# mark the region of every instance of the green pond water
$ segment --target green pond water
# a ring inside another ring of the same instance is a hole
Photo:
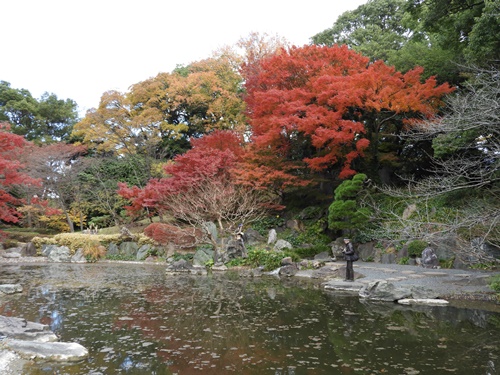
[[[283,375],[320,374],[500,374],[500,314],[493,306],[474,303],[461,306],[433,307],[411,307],[388,303],[371,303],[360,301],[358,297],[325,291],[316,283],[267,276],[260,278],[243,278],[232,272],[205,276],[165,275],[165,265],[107,264],[0,265],[0,276],[19,280],[25,291],[0,302],[0,315],[19,317],[46,324],[65,342],[77,342],[89,349],[89,359],[74,364],[30,363],[24,367],[23,375],[56,374],[265,374]]]

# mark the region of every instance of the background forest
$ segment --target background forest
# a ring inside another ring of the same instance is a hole
[[[488,249],[500,247],[500,161],[500,2],[496,0],[371,0],[355,10],[342,14],[330,28],[312,36],[310,45],[292,47],[282,38],[254,33],[241,39],[236,45],[220,48],[211,56],[132,85],[127,92],[110,91],[103,93],[98,107],[79,118],[76,102],[47,93],[37,100],[25,89],[12,88],[8,82],[0,81],[0,219],[5,235],[11,227],[50,232],[72,232],[94,227],[123,226],[154,218],[160,221],[146,232],[160,242],[179,235],[177,227],[192,228],[192,235],[201,242],[215,243],[204,231],[207,222],[214,222],[221,233],[234,233],[240,225],[266,230],[286,219],[301,219],[308,225],[305,233],[325,243],[339,235],[350,235],[359,243],[383,238],[400,244],[415,239],[437,241],[451,235],[457,239],[457,256],[467,263],[493,264],[496,256]]]

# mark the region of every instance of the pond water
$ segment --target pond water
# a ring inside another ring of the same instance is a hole
[[[165,275],[165,265],[111,264],[0,265],[1,278],[18,278],[26,292],[0,301],[0,315],[20,317],[49,325],[62,341],[79,343],[89,349],[89,359],[75,364],[31,363],[24,368],[23,375],[58,374],[154,374],[158,375],[189,374],[271,374],[275,375],[328,374],[500,374],[500,313],[480,306],[412,307],[388,303],[366,303],[353,296],[323,291],[317,284],[290,279],[280,280],[274,277],[242,278],[232,272],[205,276]]]

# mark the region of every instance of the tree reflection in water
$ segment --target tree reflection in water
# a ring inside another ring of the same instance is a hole
[[[33,364],[24,370],[26,375],[51,374],[218,374],[229,373],[254,374],[332,374],[367,373],[371,374],[492,373],[498,365],[498,350],[500,342],[500,314],[496,311],[465,307],[410,307],[387,303],[366,303],[355,297],[324,292],[317,284],[301,282],[292,279],[260,278],[242,278],[232,272],[206,276],[166,275],[163,266],[97,264],[93,265],[51,265],[19,267],[18,272],[27,293],[1,302],[0,314],[20,317],[48,324],[63,341],[76,341],[90,350],[89,360],[76,364]]]

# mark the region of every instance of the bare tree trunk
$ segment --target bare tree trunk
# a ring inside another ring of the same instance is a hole
[[[74,228],[74,224],[69,215],[68,211],[65,208],[64,210],[64,214],[66,218],[68,225],[70,229],[70,232],[73,233],[75,232]]]

